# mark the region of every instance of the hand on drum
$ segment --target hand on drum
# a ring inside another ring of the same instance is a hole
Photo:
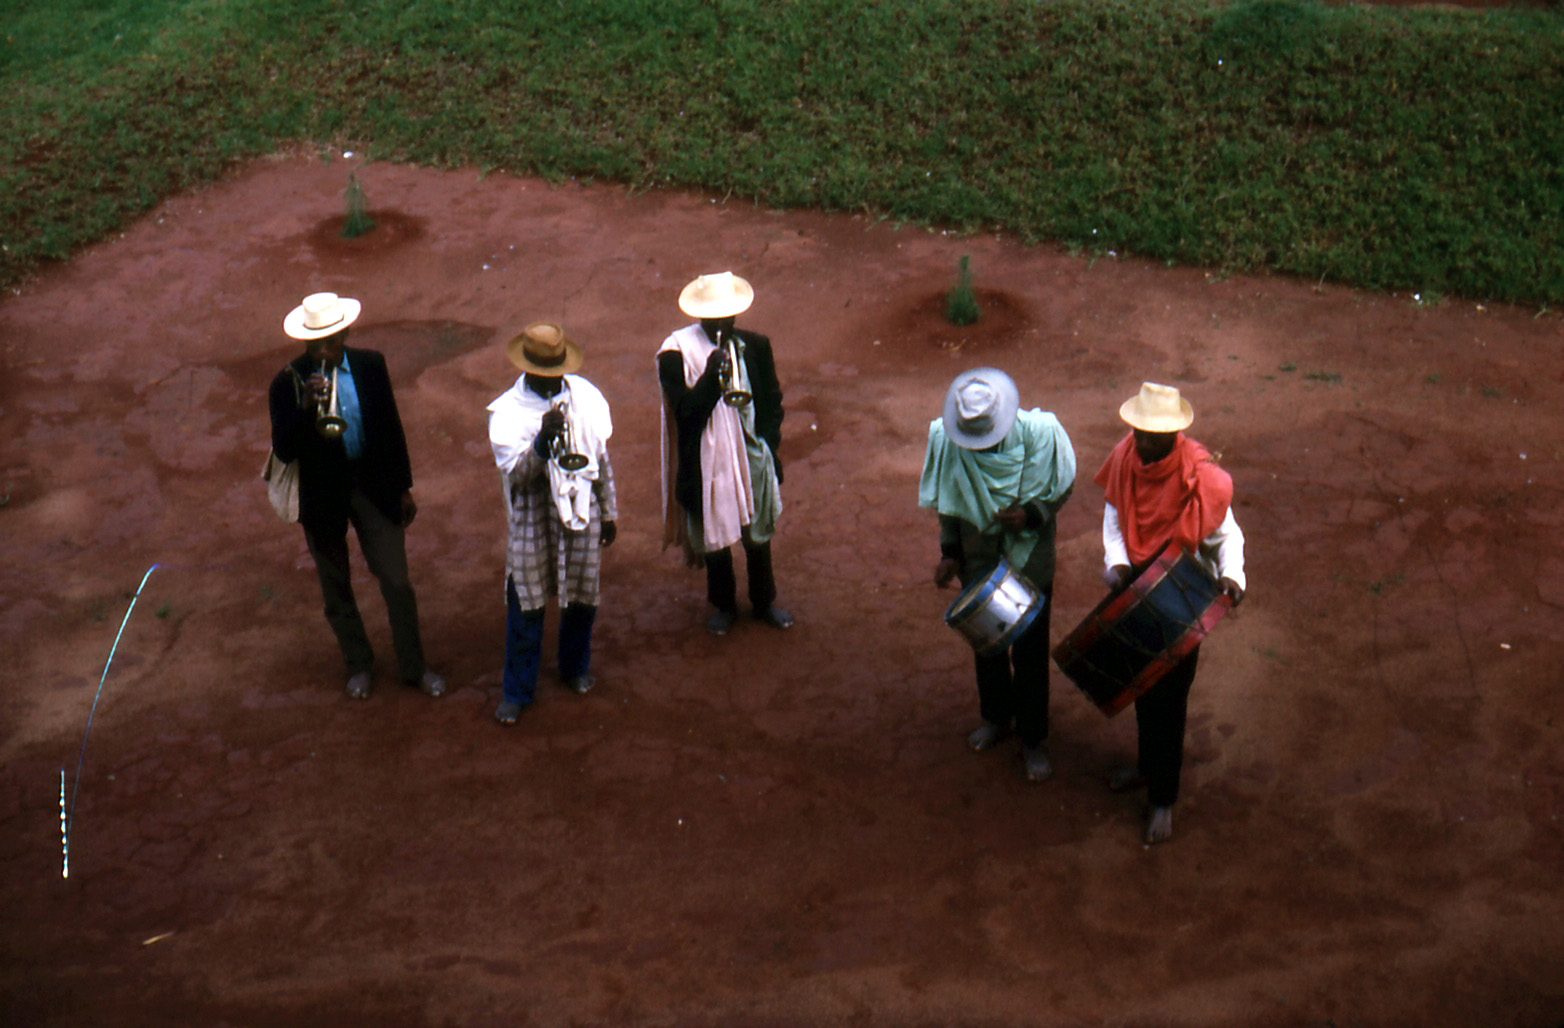
[[[1102,577],[1104,583],[1111,592],[1117,592],[1123,589],[1129,582],[1131,575],[1131,568],[1127,565],[1120,564],[1109,567],[1104,570]]]
[[[1025,509],[1018,505],[1012,505],[996,511],[995,520],[1004,530],[1011,532],[1019,532],[1027,528],[1027,515]]]
[[[933,576],[935,585],[940,588],[946,587],[958,571],[958,561],[953,558],[943,558],[936,565]]]
[[[1231,599],[1232,606],[1236,608],[1242,601],[1246,591],[1230,578],[1224,577],[1220,581],[1221,591]]]

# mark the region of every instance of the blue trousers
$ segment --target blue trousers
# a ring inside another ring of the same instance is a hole
[[[533,701],[540,666],[545,609],[522,610],[512,581],[507,579],[507,596],[506,646],[502,688],[505,700],[526,706]],[[559,630],[558,665],[561,678],[566,680],[588,674],[590,665],[590,641],[597,608],[593,605],[570,603],[561,612]]]

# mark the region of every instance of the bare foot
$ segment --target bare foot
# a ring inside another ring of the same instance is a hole
[[[967,737],[969,748],[976,752],[981,752],[990,748],[1007,737],[1010,732],[1009,727],[985,721]]]
[[[1146,778],[1135,765],[1119,768],[1108,775],[1106,781],[1109,789],[1116,793],[1142,788],[1146,785]]]
[[[1022,746],[1021,754],[1026,778],[1032,782],[1040,782],[1045,781],[1053,775],[1053,769],[1045,748],[1041,743],[1035,746]]]
[[[1172,836],[1172,807],[1155,807],[1151,809],[1146,828],[1145,841],[1147,845],[1151,845],[1166,841]]]

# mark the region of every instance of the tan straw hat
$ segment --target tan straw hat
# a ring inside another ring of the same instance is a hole
[[[1120,418],[1134,428],[1153,433],[1169,433],[1181,431],[1191,424],[1194,416],[1191,404],[1180,396],[1179,390],[1174,387],[1147,382],[1142,385],[1139,393],[1122,404],[1120,410]]]
[[[734,316],[748,309],[754,301],[754,291],[749,282],[729,271],[720,273],[701,275],[684,287],[679,298],[680,309],[687,315],[700,319],[713,319]]]
[[[344,330],[356,320],[361,311],[360,301],[328,292],[320,292],[305,297],[302,303],[285,317],[283,326],[286,334],[295,339],[306,340],[322,338]]]
[[[545,377],[559,377],[580,369],[583,360],[581,348],[564,334],[564,330],[556,323],[538,322],[530,325],[506,344],[507,356],[515,366],[526,372]]]

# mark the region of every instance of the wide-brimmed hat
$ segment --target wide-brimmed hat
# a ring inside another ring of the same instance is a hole
[[[999,442],[1008,434],[1017,416],[1019,401],[1018,389],[1012,379],[1004,372],[994,368],[984,367],[961,372],[948,387],[943,410],[943,422],[947,438],[957,446],[967,449],[985,449]]]
[[[1179,390],[1175,387],[1145,382],[1137,395],[1124,402],[1120,409],[1120,417],[1133,428],[1152,433],[1171,433],[1181,431],[1192,423],[1194,416],[1191,404],[1180,396]]]
[[[702,275],[685,286],[679,297],[679,308],[687,315],[700,319],[713,319],[734,316],[748,309],[754,301],[754,290],[749,282],[729,271],[719,273]]]
[[[537,322],[527,326],[522,332],[506,343],[507,356],[515,366],[528,373],[546,377],[557,377],[574,372],[581,367],[583,358],[581,348],[566,335],[561,326],[550,322]]]
[[[290,337],[302,340],[317,339],[332,335],[345,329],[355,321],[361,312],[361,303],[356,299],[341,297],[331,292],[319,292],[305,297],[302,303],[291,311],[284,319],[284,331]]]

